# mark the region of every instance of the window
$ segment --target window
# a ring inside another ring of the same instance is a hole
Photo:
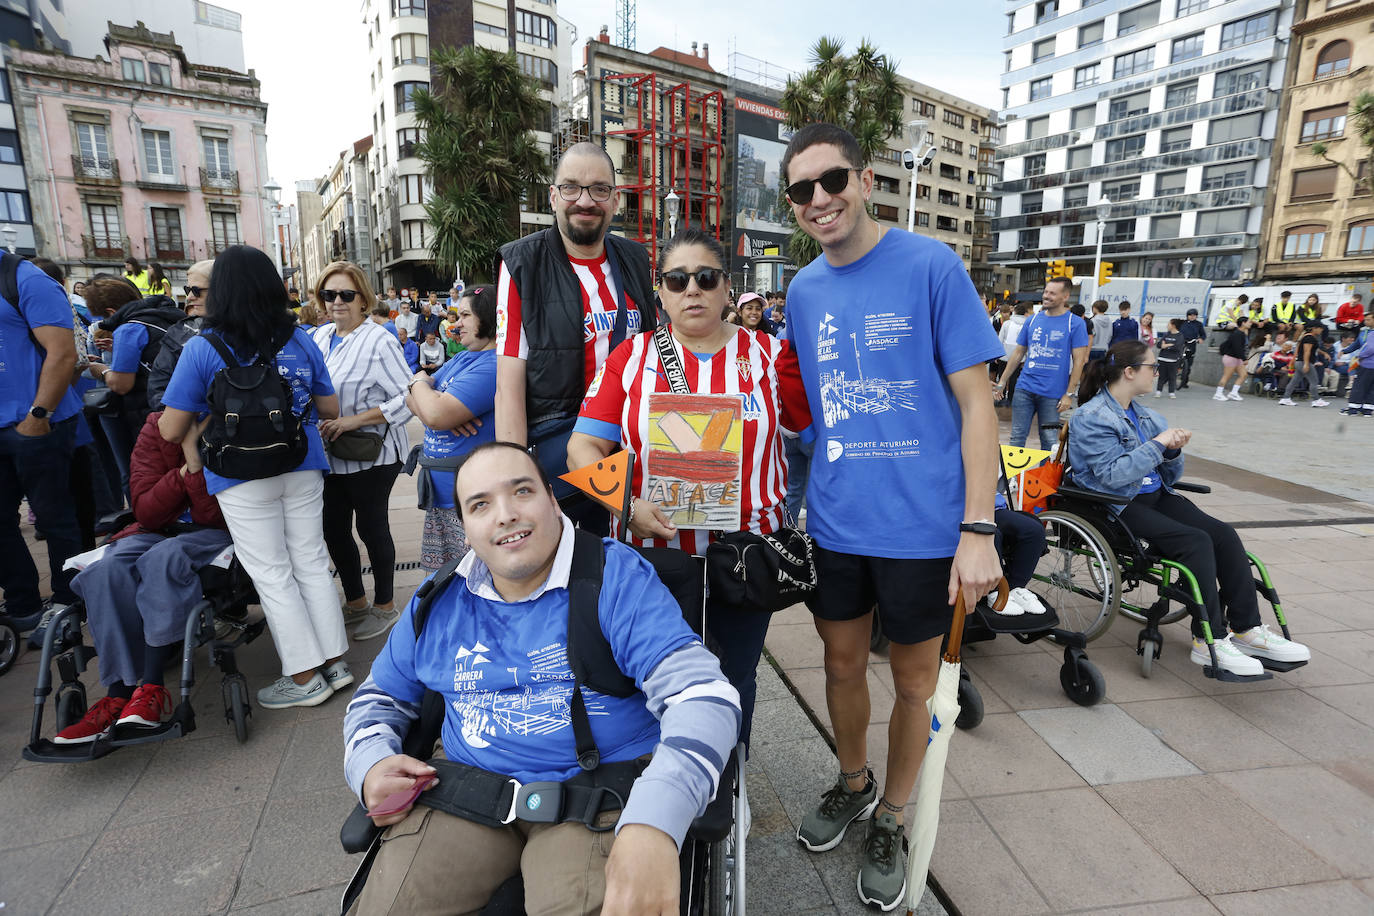
[[[1068,153],[1066,166],[1069,170],[1087,168],[1092,164],[1092,146],[1082,146],[1069,149]]]
[[[1191,124],[1180,127],[1168,129],[1162,131],[1160,152],[1164,153],[1185,150],[1191,148],[1192,132]]]
[[[1011,51],[1004,51],[1004,72],[1008,72],[1012,69],[1013,63],[1013,55]]]
[[[1147,113],[1149,109],[1150,92],[1146,91],[1116,98],[1111,100],[1109,107],[1108,120],[1114,121]]]
[[[1178,0],[1176,16],[1181,17],[1202,11],[1206,9],[1208,5],[1208,0]]]
[[[958,221],[955,217],[941,216],[937,215],[936,222],[936,228],[941,231],[958,232]]]
[[[213,181],[218,180],[228,180],[235,177],[231,166],[229,148],[229,141],[227,137],[209,136],[202,136],[202,141],[207,178]]]
[[[1106,221],[1103,242],[1110,243],[1129,242],[1135,239],[1136,220],[1132,219]]]
[[[1103,182],[1101,191],[1102,195],[1114,202],[1119,202],[1139,198],[1140,180],[1137,176],[1136,178],[1107,182]]]
[[[172,86],[171,75],[171,69],[170,65],[164,63],[148,62],[148,80],[150,84],[168,87]]]
[[[1061,233],[1060,243],[1062,247],[1080,246],[1085,244],[1085,226],[1082,224],[1063,226]]]
[[[123,249],[118,206],[113,204],[97,203],[87,203],[87,213],[94,247],[99,253],[102,249],[107,253],[117,250],[115,257],[122,257]]]
[[[1046,158],[1045,154],[1038,154],[1025,157],[1024,163],[1025,173],[1025,177],[1036,177],[1044,174],[1046,169]]]
[[[961,176],[961,170],[955,165],[948,163],[941,163],[939,173],[941,178],[957,181]],[[875,181],[878,179],[875,176]]]
[[[923,101],[919,99],[912,99],[912,110],[924,117],[933,118],[936,113],[936,104]]]
[[[1208,141],[1209,145],[1259,136],[1262,115],[1261,111],[1229,118],[1214,120],[1210,123]]]
[[[1028,214],[1043,212],[1043,192],[1032,192],[1021,195],[1021,213]]]
[[[1306,142],[1329,139],[1342,136],[1345,126],[1347,106],[1342,105],[1313,110],[1304,112],[1300,138],[1300,142]]]
[[[404,159],[415,155],[415,148],[420,140],[418,128],[402,128],[397,130],[398,159]]]
[[[123,79],[128,81],[145,82],[145,72],[144,63],[142,60],[130,58],[121,58],[121,66]]]
[[[415,33],[405,33],[396,36],[392,39],[393,59],[393,65],[398,66],[410,64],[423,65],[427,66],[429,50],[427,35]]]
[[[29,223],[27,202],[25,192],[12,190],[0,190],[0,219],[6,222]]]
[[[1071,115],[1071,129],[1078,130],[1082,130],[1093,127],[1095,123],[1095,119],[1096,105],[1087,105],[1072,110]]]
[[[1252,184],[1252,163],[1226,163],[1204,167],[1201,187],[1203,191],[1242,187]]]
[[[114,173],[114,164],[110,153],[107,128],[105,124],[78,120],[75,125],[81,169],[85,175],[95,177],[112,177]]]
[[[1161,173],[1156,176],[1155,197],[1184,193],[1186,170],[1180,170],[1175,172]]]
[[[173,157],[170,132],[157,130],[143,129],[142,136],[147,174],[154,179],[175,179],[176,175]]]
[[[0,102],[11,102],[8,87],[8,82],[7,71],[0,67]]]
[[[400,175],[400,198],[402,204],[423,204],[423,180],[421,175],[417,174]]]
[[[1035,42],[1032,47],[1033,55],[1033,62],[1036,62],[1055,57],[1055,36],[1051,37]]]
[[[880,192],[895,194],[900,194],[900,183],[898,179],[880,175],[875,175],[875,189]]]
[[[428,244],[427,232],[428,224],[422,220],[402,221],[402,229],[404,241],[404,247],[408,249],[422,249],[427,248]]]
[[[1324,47],[1318,55],[1314,78],[1320,79],[1338,75],[1345,73],[1349,70],[1351,57],[1351,42],[1344,40],[1337,40]]]
[[[1084,184],[1064,188],[1063,194],[1063,208],[1068,209],[1086,206],[1088,198],[1088,185]]]
[[[1156,1],[1119,13],[1117,35],[1122,36],[1156,25],[1159,21],[1160,9],[1160,2]]]
[[[1057,16],[1058,8],[1058,0],[1042,0],[1036,4],[1036,16],[1035,20],[1036,24],[1044,22]]]
[[[1246,228],[1248,210],[1244,208],[1202,212],[1198,213],[1195,236],[1206,236],[1244,232]]]
[[[1292,260],[1320,258],[1324,245],[1325,227],[1312,225],[1295,227],[1286,231],[1283,260]]]
[[[958,193],[945,190],[938,191],[938,202],[943,205],[955,206],[959,206],[959,197]]]
[[[241,31],[241,18],[238,13],[204,2],[197,0],[195,7],[196,22],[235,31]]]
[[[1036,101],[1042,99],[1049,98],[1052,93],[1052,77],[1045,77],[1031,81],[1029,90],[1030,94],[1030,101]]]
[[[958,155],[963,155],[963,142],[947,137],[942,140],[941,148],[946,151]]]
[[[1367,221],[1353,224],[1349,227],[1349,234],[1345,254],[1348,257],[1374,254],[1374,221]]]
[[[1049,116],[1037,117],[1027,120],[1027,135],[1028,139],[1038,139],[1046,137],[1049,132]]]
[[[1080,27],[1078,33],[1078,47],[1081,48],[1102,43],[1104,35],[1104,20],[1097,21]]]
[[[21,162],[19,141],[17,132],[12,130],[0,130],[0,163],[17,164]]]
[[[406,81],[395,84],[395,97],[396,109],[398,113],[415,111],[415,102],[413,96],[417,90],[427,91],[429,87],[428,82],[416,81]]]
[[[1329,199],[1334,196],[1338,169],[1336,165],[1293,171],[1290,198],[1295,201],[1300,200],[1310,200]]]
[[[538,14],[516,9],[517,40],[548,48],[557,45],[556,25],[551,18]]]
[[[1172,42],[1171,51],[1171,63],[1176,63],[1193,59],[1199,57],[1203,54],[1203,33],[1199,32],[1191,35],[1176,39]]]
[[[1142,155],[1145,143],[1145,134],[1131,136],[1109,140],[1106,145],[1105,163],[1119,162]]]
[[[501,37],[506,37],[508,32],[505,27],[494,25],[479,21],[474,21],[474,29]]]
[[[179,260],[186,256],[179,211],[174,208],[150,208],[154,237],[154,246],[157,251],[156,257]]]
[[[946,110],[943,114],[944,123],[955,127],[961,129],[965,127],[966,121],[965,116],[956,112]]]
[[[1217,98],[1261,88],[1267,81],[1269,63],[1261,63],[1218,73],[1212,97]]]
[[[916,211],[916,225],[919,227],[929,227],[929,213],[920,211]]]
[[[1171,85],[1166,89],[1165,109],[1180,107],[1193,104],[1197,101],[1198,80],[1193,80]]]
[[[1015,13],[1010,13],[1006,15],[1007,21],[1007,35],[1013,34],[1015,30]]]
[[[1019,247],[1027,249],[1038,249],[1040,241],[1040,228],[1019,230],[1017,238]]]
[[[896,222],[899,220],[899,211],[896,206],[881,204],[874,204],[874,215],[879,221]]]
[[[426,0],[392,0],[391,7],[392,16],[407,15],[413,15],[424,16],[426,11]]]
[[[1076,68],[1074,72],[1074,88],[1079,89],[1095,85],[1100,81],[1100,66],[1097,62],[1089,65]]]
[[[523,73],[541,83],[546,88],[552,89],[557,87],[558,78],[556,65],[550,60],[532,55],[517,52],[517,60]]]
[[[230,246],[241,244],[237,213],[232,211],[212,210],[210,216],[212,235],[212,243],[217,254]]]
[[[1275,17],[1273,12],[1268,12],[1226,24],[1222,27],[1220,50],[1227,50],[1274,35]]]
[[[930,200],[930,186],[918,183],[917,186],[916,195],[918,199],[923,199]]]
[[[1153,68],[1154,47],[1150,46],[1130,53],[1117,56],[1114,61],[1113,78],[1118,79],[1146,72]]]
[[[1180,215],[1170,215],[1154,217],[1151,222],[1151,239],[1175,239],[1180,236],[1182,219]]]

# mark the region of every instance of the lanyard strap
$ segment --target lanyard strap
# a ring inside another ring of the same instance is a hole
[[[669,329],[666,325],[661,325],[654,331],[654,339],[658,352],[662,368],[673,393],[682,394],[690,394],[691,390],[686,381],[681,359],[676,349],[673,345]]]

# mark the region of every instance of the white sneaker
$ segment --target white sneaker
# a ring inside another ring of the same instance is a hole
[[[1043,605],[1037,596],[1026,588],[1020,587],[1010,590],[1005,608],[1001,613],[1006,616],[1038,615],[1046,613]]]
[[[1157,390],[1154,394],[1154,397],[1157,399],[1162,397],[1162,392],[1161,392]]]
[[[347,663],[342,659],[323,669],[323,674],[326,681],[333,690],[338,691],[352,685],[355,680]]]
[[[1171,393],[1167,396],[1171,399],[1176,399],[1177,396],[1176,393]]]
[[[257,694],[258,704],[264,708],[277,709],[299,706],[315,706],[325,702],[335,692],[321,673],[316,671],[309,682],[303,685],[298,685],[288,676],[282,676],[270,685],[259,690]]]
[[[1326,400],[1319,398],[1311,402],[1310,406],[1314,408],[1320,408],[1328,406],[1330,404]]]
[[[1277,403],[1281,406],[1296,406],[1295,402],[1290,398],[1285,397],[1280,399]]]
[[[1239,651],[1248,656],[1284,662],[1303,662],[1310,661],[1311,655],[1309,647],[1288,639],[1271,629],[1268,624],[1262,624],[1244,632],[1231,634],[1231,640]]]
[[[1236,389],[1234,389],[1227,393],[1226,398],[1233,401],[1243,401],[1243,398]]]
[[[1229,400],[1223,390],[1217,390],[1212,399],[1216,401],[1224,401]]]
[[[1245,676],[1262,674],[1264,669],[1259,661],[1239,651],[1228,637],[1214,640],[1218,666],[1235,674]],[[1203,640],[1194,638],[1190,658],[1196,665],[1211,665],[1211,659],[1207,645]]]

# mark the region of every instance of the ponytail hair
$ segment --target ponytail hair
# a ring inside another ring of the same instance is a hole
[[[1078,394],[1079,405],[1085,405],[1103,389],[1121,378],[1125,368],[1139,365],[1150,348],[1144,342],[1136,340],[1120,342],[1110,347],[1100,359],[1089,362],[1084,371]]]

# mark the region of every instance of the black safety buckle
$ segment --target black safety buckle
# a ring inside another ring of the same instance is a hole
[[[625,808],[625,801],[618,792],[608,787],[594,787],[589,794],[588,802],[581,820],[588,829],[597,833],[608,832],[614,830],[616,825],[615,820],[604,826],[598,826],[597,824],[605,796],[609,796],[617,800],[619,809]]]
[[[531,823],[544,823],[555,824],[561,822],[564,790],[562,783],[556,782],[534,782],[526,785],[511,777],[509,781],[513,788],[511,807],[500,823],[507,825],[517,819]]]

